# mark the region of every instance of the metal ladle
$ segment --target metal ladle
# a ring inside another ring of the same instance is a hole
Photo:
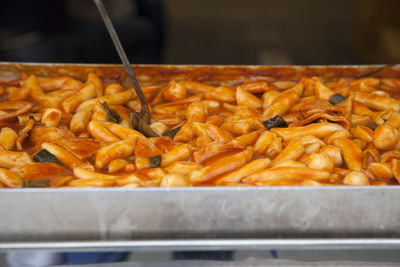
[[[131,120],[137,129],[141,132],[148,137],[157,137],[162,136],[150,127],[150,113],[148,104],[146,99],[137,80],[134,72],[131,66],[117,34],[102,0],[94,0],[112,40],[120,58],[129,77],[133,85],[135,91],[139,99],[141,106],[141,110],[138,112],[134,112]]]

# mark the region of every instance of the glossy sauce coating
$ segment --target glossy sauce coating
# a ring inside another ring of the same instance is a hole
[[[126,186],[131,187],[166,186],[254,186],[299,185],[313,186],[326,185],[396,185],[400,179],[400,144],[399,135],[400,119],[398,93],[400,89],[400,80],[393,78],[368,78],[353,79],[337,77],[326,79],[317,76],[292,79],[245,80],[240,82],[230,83],[207,84],[191,80],[178,80],[157,86],[143,87],[143,91],[151,106],[152,123],[162,134],[178,128],[170,137],[148,138],[130,126],[129,113],[139,110],[139,102],[132,90],[114,80],[103,81],[93,72],[84,80],[79,80],[68,75],[56,77],[30,76],[24,75],[20,81],[2,84],[0,110],[0,182],[3,187],[20,187],[28,180],[49,180],[49,186],[58,187]],[[35,162],[33,157],[44,149],[57,157],[60,163]],[[277,116],[287,122],[288,128],[266,128],[264,122]],[[119,116],[119,123],[110,119],[110,114],[104,107],[104,102]],[[339,103],[330,102],[332,97],[339,93],[343,101]]]

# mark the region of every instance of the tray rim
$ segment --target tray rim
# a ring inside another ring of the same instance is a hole
[[[400,186],[395,185],[377,186],[350,186],[340,185],[338,186],[335,185],[331,186],[248,186],[250,187],[242,186],[204,186],[172,187],[169,188],[165,187],[140,187],[136,188],[122,187],[96,187],[74,188],[61,187],[59,188],[4,188],[0,189],[0,192],[13,192],[18,193],[28,192],[32,193],[55,192],[53,193],[62,192],[117,192],[121,191],[142,192],[185,192],[190,191],[196,193],[196,192],[215,191],[339,191],[355,191],[353,190],[364,191],[369,190],[378,192],[388,190],[396,190],[400,191]]]
[[[57,251],[72,251],[76,250],[83,251],[90,251],[119,250],[134,249],[140,251],[173,251],[177,250],[181,251],[200,250],[239,250],[244,251],[248,250],[269,249],[289,249],[294,250],[298,249],[302,250],[307,249],[400,249],[400,238],[280,238],[270,238],[250,239],[246,238],[238,239],[233,239],[191,239],[181,240],[177,239],[161,240],[132,240],[98,241],[69,241],[59,242],[55,241],[49,242],[0,242],[0,251],[30,250],[37,249],[56,252]]]
[[[289,67],[300,68],[304,67],[321,68],[331,67],[338,68],[359,68],[378,67],[382,67],[388,64],[352,64],[322,65],[256,65],[258,64],[251,65],[219,64],[169,64],[165,63],[163,64],[130,64],[131,66],[144,67],[158,67],[156,66],[165,67],[236,67],[253,68],[264,67],[285,68]],[[112,63],[67,63],[57,62],[53,63],[49,62],[22,62],[4,61],[0,61],[0,65],[19,65],[34,66],[38,65],[53,66],[79,66],[86,67],[84,66],[93,67],[97,66],[112,67],[120,67],[124,68],[122,64]],[[400,63],[391,66],[390,68],[400,68]]]

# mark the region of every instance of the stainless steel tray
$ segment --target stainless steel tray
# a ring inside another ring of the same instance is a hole
[[[316,246],[333,247],[341,246],[358,247],[378,246],[387,247],[400,247],[400,186],[373,187],[345,187],[220,187],[176,188],[171,189],[159,188],[51,189],[0,189],[0,249],[49,248],[57,249],[152,248],[164,249],[217,248],[294,247]],[[320,75],[327,78],[337,75],[351,77],[373,69],[378,66],[280,66],[138,66],[136,70],[141,81],[148,84],[166,82],[171,78],[176,79],[191,78],[212,83],[223,81],[236,82],[245,79],[277,77],[287,79],[296,79],[302,76]],[[11,81],[17,79],[22,72],[54,75],[59,74],[71,74],[82,78],[90,71],[94,71],[104,78],[124,80],[122,65],[73,65],[0,63],[0,81]],[[378,74],[384,76],[399,76],[400,71],[398,67]]]

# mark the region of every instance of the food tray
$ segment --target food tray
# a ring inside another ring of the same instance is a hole
[[[67,188],[51,189],[0,189],[0,249],[54,248],[63,249],[102,249],[119,248],[198,249],[278,247],[333,246],[366,247],[371,246],[400,247],[400,186],[364,187],[343,186],[329,187],[295,187],[213,187],[163,188],[105,188],[71,189]],[[352,77],[380,66],[184,66],[140,65],[135,68],[138,77],[143,84],[166,83],[171,79],[191,79],[214,83],[225,81],[235,83],[247,79],[267,79],[271,78],[296,79],[302,76],[321,76],[328,79],[335,76]],[[0,82],[11,81],[20,77],[21,73],[44,75],[72,75],[83,78],[91,70],[105,79],[126,79],[121,65],[36,64],[0,63]],[[382,70],[377,76],[400,77],[400,67]]]

